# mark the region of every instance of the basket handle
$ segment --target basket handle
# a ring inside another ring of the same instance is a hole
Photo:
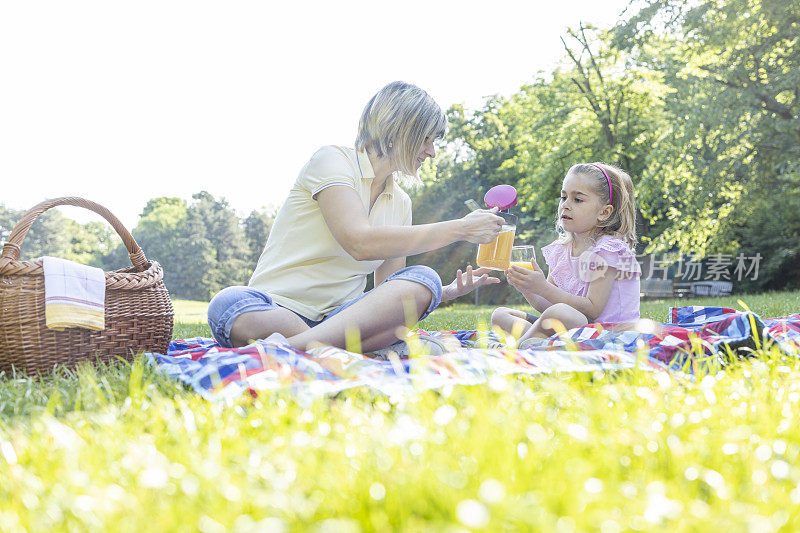
[[[133,237],[119,220],[106,208],[94,202],[78,197],[61,197],[43,201],[27,211],[13,229],[0,255],[0,264],[19,260],[22,242],[33,223],[43,212],[60,205],[69,205],[86,208],[100,215],[108,221],[121,238],[128,252],[132,265],[138,270],[142,271],[149,267],[149,263],[144,253],[138,245]]]

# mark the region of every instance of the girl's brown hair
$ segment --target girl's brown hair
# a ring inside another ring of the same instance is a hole
[[[600,162],[594,163],[585,163],[573,165],[566,174],[580,174],[591,178],[594,189],[605,205],[610,203],[613,207],[611,215],[604,221],[598,223],[596,236],[609,235],[618,237],[625,241],[633,251],[636,243],[635,210],[635,192],[631,177],[622,169]],[[562,236],[558,241],[563,243],[571,241],[571,236],[565,233],[557,219],[557,229]],[[611,195],[609,189],[609,180],[612,188]],[[608,175],[607,179],[602,170]]]

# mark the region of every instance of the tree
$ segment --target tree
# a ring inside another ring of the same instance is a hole
[[[800,176],[800,42],[800,4],[775,0],[733,0],[722,2],[708,0],[690,4],[668,0],[652,1],[616,29],[616,46],[631,50],[638,62],[663,75],[672,89],[665,106],[671,130],[653,145],[652,165],[645,175],[647,202],[663,213],[652,249],[676,247],[702,255],[710,251],[760,253],[768,257],[760,284],[761,289],[800,284],[798,265],[798,218],[785,210],[786,202],[797,199],[796,190]],[[778,225],[764,222],[779,213],[786,214]]]
[[[249,252],[244,231],[236,214],[224,199],[217,200],[209,193],[202,191],[192,196],[193,201],[189,209],[188,223],[190,228],[190,234],[183,237],[207,239],[210,246],[214,267],[206,279],[209,296],[226,286],[247,283],[249,267]]]
[[[197,300],[209,300],[212,295],[221,288],[222,281],[217,271],[217,255],[212,242],[206,236],[207,230],[205,222],[196,212],[189,211],[185,221],[180,227],[176,242],[176,248],[172,265],[175,281],[169,289],[173,295],[183,298]]]
[[[183,285],[192,286],[191,282],[182,278],[184,255],[180,247],[180,240],[188,215],[188,206],[184,200],[172,197],[160,197],[149,200],[142,212],[138,222],[132,233],[138,244],[148,258],[159,262],[164,270],[164,282],[168,289],[180,295],[179,287]]]
[[[568,38],[572,43],[571,47],[563,37],[562,42],[573,68],[570,72],[564,72],[578,89],[585,103],[583,108],[590,113],[601,135],[602,143],[595,144],[592,155],[599,156],[606,162],[614,164],[625,170],[633,179],[635,185],[648,169],[652,144],[660,137],[668,126],[663,110],[664,99],[672,90],[665,84],[663,74],[636,63],[634,58],[626,51],[615,47],[611,44],[612,36],[609,32],[599,32],[580,23],[578,30],[568,30]],[[650,241],[648,225],[637,204],[637,235],[645,242]]]
[[[110,252],[120,240],[115,231],[107,224],[103,222],[89,222],[85,224],[80,224],[73,220],[64,218],[63,222],[64,226],[63,230],[69,238],[68,250],[63,257],[69,260],[88,265],[99,267],[103,266],[102,257]]]
[[[276,215],[276,213],[262,209],[260,210],[253,210],[243,222],[243,227],[248,249],[248,263],[251,273],[257,262],[263,250]]]
[[[47,255],[65,257],[70,253],[70,242],[66,227],[66,219],[56,209],[51,209],[41,214],[34,222],[22,242],[20,260],[36,260],[42,256]],[[9,209],[0,203],[0,241],[5,242],[26,211]]]

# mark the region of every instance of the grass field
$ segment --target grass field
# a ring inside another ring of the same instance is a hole
[[[263,395],[228,408],[208,403],[177,383],[163,379],[140,360],[99,368],[87,366],[42,379],[5,375],[0,382],[0,531],[393,531],[685,531],[800,531],[800,363],[773,350],[761,353],[691,382],[667,375],[638,371],[493,379],[487,386],[458,386],[391,399],[368,390],[353,390],[302,407],[285,394]],[[435,312],[421,326],[428,329],[464,329],[488,318],[491,309],[456,306]],[[740,297],[763,318],[800,311],[800,291]],[[202,303],[176,302],[176,337],[208,335]],[[670,304],[738,306],[736,297],[714,299],[643,302],[642,315],[663,322]]]

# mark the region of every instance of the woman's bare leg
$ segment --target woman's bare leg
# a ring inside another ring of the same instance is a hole
[[[398,335],[400,329],[413,326],[430,305],[432,296],[430,289],[419,283],[401,279],[397,279],[384,282],[361,299],[318,325],[287,338],[291,345],[304,351],[320,343],[346,349],[348,331],[359,332],[362,351],[366,352],[383,348],[397,341],[403,335]]]
[[[234,347],[240,347],[249,344],[255,340],[265,338],[272,334],[277,332],[287,337],[293,336],[310,329],[308,325],[295,313],[285,308],[277,308],[266,311],[256,311],[244,313],[236,318],[231,328],[230,337],[231,342]]]

